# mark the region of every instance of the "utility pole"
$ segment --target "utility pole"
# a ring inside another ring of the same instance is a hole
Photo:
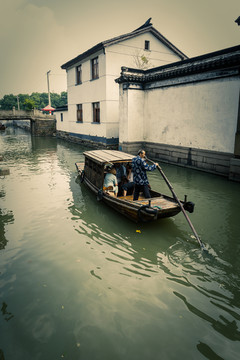
[[[50,69],[47,73],[47,77],[48,91],[48,98],[49,106],[51,106],[50,92],[49,79],[49,74],[51,71]]]

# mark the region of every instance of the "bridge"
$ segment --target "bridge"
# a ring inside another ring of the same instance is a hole
[[[36,109],[30,111],[16,110],[14,107],[13,110],[0,110],[0,121],[3,120],[30,120],[30,122],[31,134],[37,136],[43,136],[54,135],[52,134],[56,132],[56,119],[54,115],[50,115],[44,114],[40,111]]]

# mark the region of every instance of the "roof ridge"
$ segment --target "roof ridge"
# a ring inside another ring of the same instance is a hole
[[[126,38],[127,36],[131,36],[142,32],[142,30],[146,30],[148,28],[153,28],[153,25],[151,24],[147,24],[147,22],[140,27],[134,30],[124,34],[120,35],[117,36],[109,39],[102,42],[101,43],[101,44],[106,45],[113,42],[117,41],[119,39]]]
[[[211,70],[217,70],[225,68],[233,68],[237,69],[237,65],[239,64],[240,56],[240,45],[233,47],[215,52],[176,62],[158,67],[153,68],[146,70],[142,70],[131,68],[122,67],[121,76],[114,81],[120,83],[128,82],[130,81],[140,83],[146,83],[150,81],[171,79],[170,78],[194,74],[201,72],[207,72]]]
[[[140,30],[141,29],[149,26],[150,24],[152,27],[151,18],[152,20],[151,16],[143,25],[136,29],[136,30]]]
[[[68,61],[61,66],[62,69],[67,69],[67,67],[71,66],[80,61],[93,54],[98,51],[102,50],[106,47],[116,43],[122,40],[126,40],[134,36],[144,33],[148,31],[152,32],[153,35],[158,38],[159,41],[161,41],[169,48],[181,58],[182,60],[188,58],[184,53],[183,53],[173,44],[156,29],[153,26],[151,22],[151,18],[149,18],[143,25],[136,29],[130,32],[120,35],[117,36],[104,41],[100,42],[94,46],[87,50],[82,53],[76,57]]]

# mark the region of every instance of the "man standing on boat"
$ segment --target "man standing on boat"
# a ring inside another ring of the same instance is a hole
[[[149,182],[147,176],[146,171],[151,171],[155,170],[159,163],[155,163],[151,166],[146,163],[145,158],[146,154],[144,150],[142,150],[142,149],[138,151],[138,155],[132,159],[133,183],[134,181],[135,187],[133,196],[133,200],[138,200],[140,191],[141,192],[143,192],[145,198],[151,198],[150,192],[149,189]]]

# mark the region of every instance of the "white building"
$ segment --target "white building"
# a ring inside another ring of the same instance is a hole
[[[240,55],[240,46],[223,50],[189,59],[154,28],[149,19],[143,26],[129,33],[100,43],[61,66],[67,71],[68,100],[68,108],[63,108],[56,112],[57,124],[57,135],[79,143],[91,143],[95,146],[117,147],[126,152],[134,153],[143,146],[151,157],[158,160],[211,172],[240,181],[240,81],[239,73]]]
[[[146,23],[137,29],[131,32],[100,43],[62,65],[62,69],[66,69],[67,73],[68,109],[61,109],[55,113],[57,120],[57,135],[77,142],[92,143],[96,146],[118,146],[119,140],[119,87],[114,80],[119,77],[122,65],[142,69],[156,67],[182,60],[187,59],[187,57],[155,29],[151,24],[149,19]]]
[[[119,148],[126,152],[135,153],[138,149],[143,147],[154,159],[184,166],[188,166],[228,177],[233,180],[240,181],[240,45],[231,48],[218,51],[182,61],[146,70],[139,70],[123,67],[120,77],[115,81],[119,83],[120,91],[120,109]]]

